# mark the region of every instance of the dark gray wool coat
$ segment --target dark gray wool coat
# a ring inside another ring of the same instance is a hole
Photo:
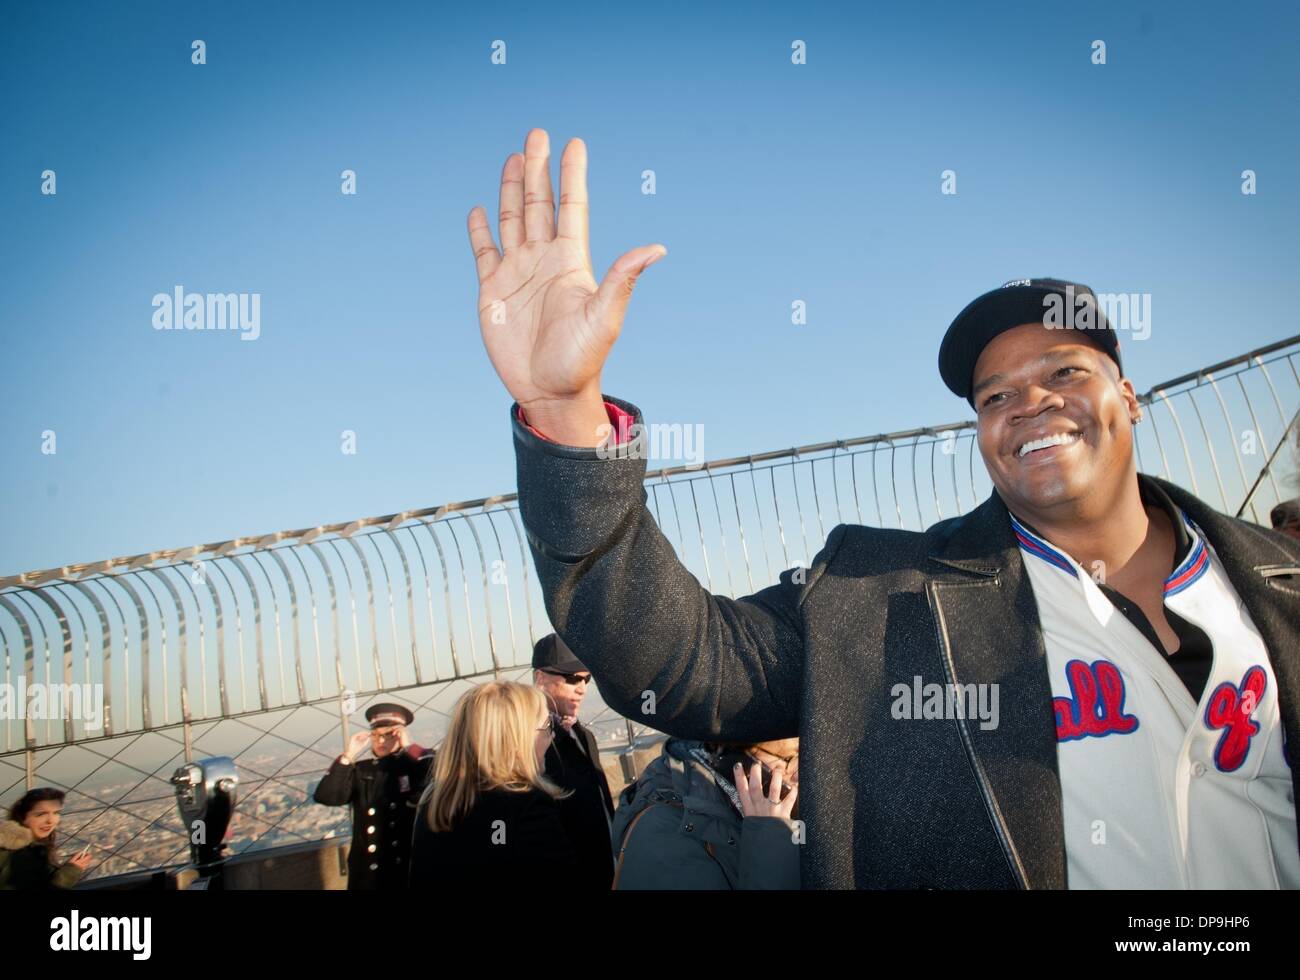
[[[645,505],[644,458],[600,458],[597,450],[562,446],[539,439],[518,422],[512,405],[520,510],[551,620],[557,631],[592,672],[607,703],[628,717],[641,718],[646,691],[654,694],[653,727],[683,738],[753,742],[800,736],[800,809],[806,832],[801,869],[805,888],[1065,888],[1067,868],[1052,698],[1037,607],[1005,506],[996,493],[969,514],[916,533],[843,524],[835,528],[801,584],[786,570],[777,584],[739,600],[709,594],[679,561]],[[1222,515],[1177,486],[1156,481],[1205,533],[1264,639],[1275,675],[1293,781],[1300,744],[1300,545],[1272,531]],[[926,684],[999,684],[999,725],[985,731],[977,719],[912,721],[891,718],[892,688],[919,675]],[[636,406],[607,396],[642,423]]]

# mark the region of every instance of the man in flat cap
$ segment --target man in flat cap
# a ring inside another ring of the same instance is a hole
[[[778,584],[739,600],[708,593],[678,559],[646,505],[643,429],[623,452],[609,453],[611,435],[643,421],[635,405],[603,394],[599,377],[639,274],[665,251],[648,245],[623,254],[598,287],[589,267],[585,147],[575,139],[565,150],[556,225],[545,131],[535,129],[502,171],[499,252],[481,208],[470,211],[469,230],[480,283],[480,328],[492,362],[510,393],[520,510],[552,623],[592,667],[608,705],[633,716],[653,691],[656,728],[684,738],[754,742],[800,736],[804,886],[920,888],[1292,888],[1300,886],[1295,800],[1300,733],[1300,543],[1222,514],[1172,483],[1137,473],[1133,433],[1143,409],[1121,367],[1116,336],[1087,288],[1056,280],[1015,280],[974,300],[953,321],[941,345],[940,374],[975,409],[977,442],[995,491],[972,512],[916,533],[843,524],[834,528],[812,568],[784,571]],[[916,706],[912,691],[939,691]]]
[[[591,673],[558,636],[552,633],[536,642],[533,655],[534,684],[545,693],[552,708],[553,739],[545,757],[545,775],[573,795],[560,801],[561,817],[579,859],[570,886],[585,889],[609,890],[614,872],[611,838],[613,803],[595,737],[578,719],[578,712],[591,680]]]
[[[353,734],[344,753],[336,758],[314,792],[315,802],[330,806],[351,805],[353,829],[348,865],[348,890],[398,890],[407,888],[409,854],[416,804],[432,767],[433,755],[411,741],[408,730],[414,716],[406,707],[393,703],[378,703],[367,709],[365,716],[369,729]],[[374,758],[358,759],[368,746]]]
[[[1300,540],[1300,497],[1280,503],[1273,508],[1270,515],[1271,523],[1273,529],[1291,538]]]

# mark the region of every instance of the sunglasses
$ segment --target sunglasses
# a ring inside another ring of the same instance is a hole
[[[590,674],[586,673],[565,673],[549,670],[543,670],[543,672],[549,675],[563,678],[568,683],[575,686],[580,683],[590,682],[592,678]]]

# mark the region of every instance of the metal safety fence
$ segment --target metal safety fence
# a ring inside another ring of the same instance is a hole
[[[525,678],[533,641],[550,630],[528,553],[513,493],[472,501],[0,578],[0,628],[7,710],[0,717],[0,802],[8,803],[28,785],[53,785],[67,790],[64,833],[91,846],[101,875],[183,861],[187,843],[166,777],[180,763],[209,754],[234,757],[245,779],[231,844],[235,852],[345,833],[347,814],[312,806],[309,789],[339,750],[349,725],[380,695],[416,710],[415,740],[436,745],[459,693],[484,677]],[[648,505],[683,561],[709,590],[737,597],[768,586],[785,568],[809,564],[831,529],[842,521],[914,529],[971,510],[992,488],[978,454],[973,421],[965,421],[653,470],[645,479]],[[1141,396],[1149,423],[1136,429],[1139,469],[1177,482],[1225,512],[1266,524],[1274,504],[1297,495],[1295,448],[1300,407],[1299,336],[1158,384]],[[625,746],[650,729],[617,717],[594,698],[589,722],[607,747]]]

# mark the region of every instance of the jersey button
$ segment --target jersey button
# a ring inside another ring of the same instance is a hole
[[[371,843],[368,847],[368,852],[373,853],[377,850],[377,845]]]
[[[369,870],[374,871],[378,870],[379,866],[376,862],[369,865]]]
[[[1206,772],[1206,766],[1197,760],[1191,767],[1192,774],[1197,777],[1203,776]]]
[[[374,825],[367,826],[367,833],[373,835],[376,829]]]
[[[375,808],[372,807],[368,809],[368,815],[369,815],[373,816],[376,812]]]

